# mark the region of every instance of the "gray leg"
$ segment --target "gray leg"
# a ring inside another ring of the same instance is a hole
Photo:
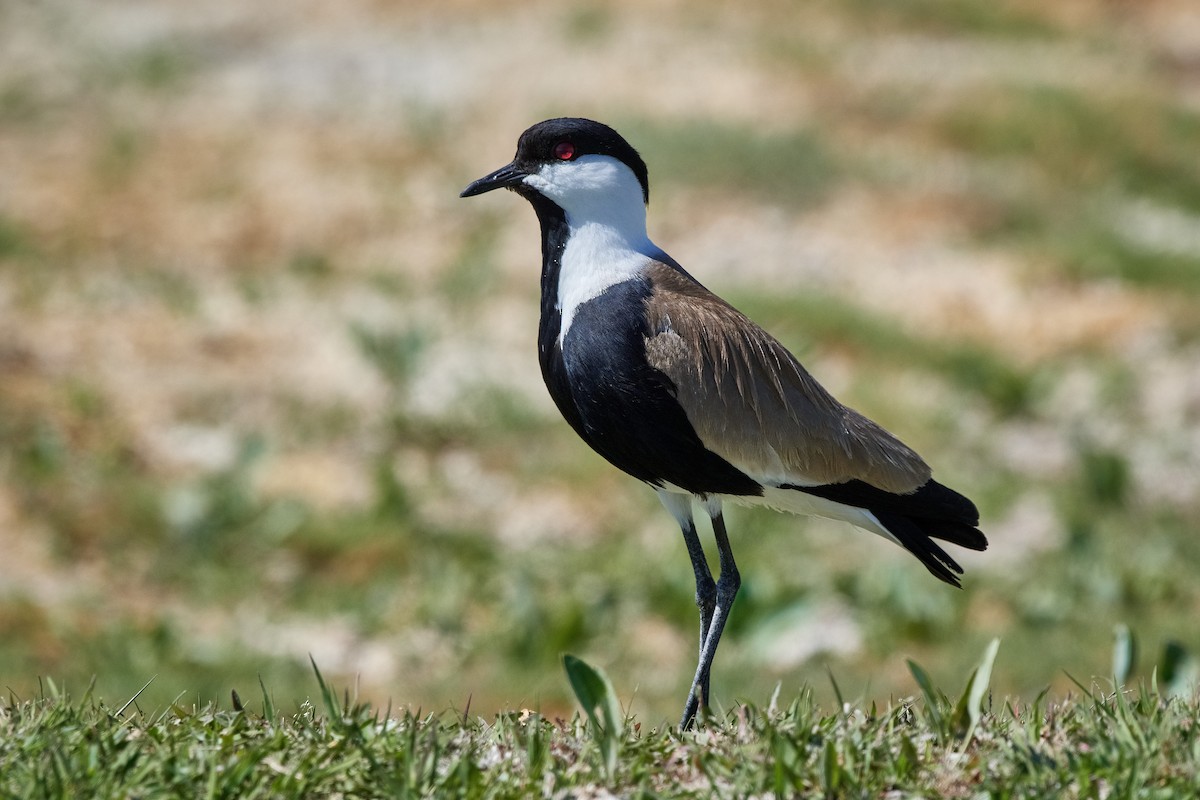
[[[690,496],[659,491],[660,499],[679,523],[694,572],[696,588],[695,599],[700,615],[699,658],[702,663],[717,600],[718,589],[710,570],[692,518]],[[697,709],[707,707],[709,696],[709,677],[707,671],[698,683],[694,681],[687,701],[685,715],[683,727],[689,724]]]
[[[705,643],[710,631],[717,599],[717,585],[712,576],[694,525],[690,524],[683,529],[683,534],[695,574],[696,592],[695,599],[700,615],[699,658],[703,660]],[[692,692],[701,709],[708,706],[709,685],[707,673],[698,686],[694,686]],[[689,705],[692,701],[693,697],[689,697]]]
[[[715,602],[708,628],[702,643],[700,659],[689,697],[680,725],[681,730],[687,728],[692,722],[698,710],[707,706],[708,690],[712,663],[730,610],[741,584],[740,576],[735,562],[720,508],[719,502],[710,501],[709,508],[720,561],[720,576],[715,585]]]

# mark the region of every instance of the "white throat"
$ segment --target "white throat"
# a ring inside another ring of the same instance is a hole
[[[537,173],[526,178],[525,182],[561,207],[565,213],[569,232],[561,259],[557,304],[562,317],[559,335],[560,347],[579,305],[598,296],[607,288],[638,276],[652,260],[664,258],[663,252],[651,242],[646,233],[646,212],[641,185],[632,171],[622,162],[609,156],[585,155],[573,161],[548,164]]]

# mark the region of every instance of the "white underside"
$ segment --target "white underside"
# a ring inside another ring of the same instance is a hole
[[[720,503],[728,502],[736,505],[761,506],[807,516],[815,516],[845,522],[882,537],[896,544],[901,544],[879,521],[871,512],[861,508],[840,503],[792,489],[785,489],[767,486],[762,496],[716,495],[707,499],[709,513],[719,512],[721,505],[713,503],[714,498]],[[676,520],[682,522],[680,514],[683,509],[690,509],[690,500],[683,499],[696,497],[679,487],[668,484],[659,490],[660,497]]]

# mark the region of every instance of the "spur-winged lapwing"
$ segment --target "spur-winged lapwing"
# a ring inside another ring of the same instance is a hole
[[[933,539],[980,551],[988,546],[972,501],[931,479],[931,470],[920,456],[880,426],[834,399],[779,342],[696,280],[646,236],[648,173],[640,154],[612,128],[587,119],[558,118],[536,124],[521,135],[513,162],[470,184],[460,195],[468,197],[504,187],[530,201],[540,222],[542,243],[541,310],[538,338],[540,367],[548,389],[561,414],[587,444],[618,468],[652,486],[681,527],[694,572],[701,625],[700,658],[680,725],[686,728],[708,701],[711,665],[740,581],[721,511],[724,500],[843,520],[895,542],[917,557],[934,576],[957,587],[962,569]],[[720,564],[719,580],[713,581],[691,514],[696,499],[711,518]]]

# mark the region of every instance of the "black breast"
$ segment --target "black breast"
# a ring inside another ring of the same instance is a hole
[[[644,344],[648,333],[644,304],[652,289],[646,281],[638,279],[614,285],[577,308],[561,349],[546,336],[560,327],[543,318],[543,374],[548,388],[563,415],[588,444],[611,463],[636,478],[657,486],[669,483],[697,494],[761,495],[761,486],[703,445],[677,401],[671,380],[647,363]]]

